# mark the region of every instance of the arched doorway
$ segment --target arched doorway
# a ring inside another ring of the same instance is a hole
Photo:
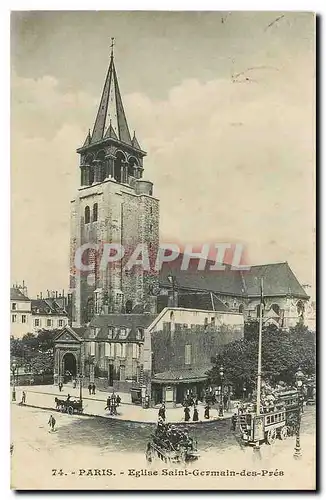
[[[76,378],[77,374],[77,364],[76,357],[71,353],[66,353],[63,357],[62,364],[63,362],[63,367],[64,381],[66,382],[73,379],[74,378]]]

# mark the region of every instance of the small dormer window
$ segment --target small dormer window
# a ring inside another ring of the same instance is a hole
[[[110,326],[108,328],[108,338],[111,339],[113,338],[113,328],[114,327]]]

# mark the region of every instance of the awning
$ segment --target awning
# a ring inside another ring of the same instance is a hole
[[[211,369],[210,365],[209,367],[198,368],[196,369],[170,370],[163,372],[155,374],[152,378],[152,383],[157,383],[162,384],[171,383],[175,384],[182,383],[191,383],[205,381],[208,377],[207,372]]]

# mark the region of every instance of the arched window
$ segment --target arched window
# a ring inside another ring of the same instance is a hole
[[[85,208],[85,224],[90,222],[90,208],[91,207],[87,206]]]
[[[280,306],[277,304],[273,304],[272,303],[271,308],[276,314],[280,315]]]
[[[98,205],[96,202],[93,206],[93,221],[97,221],[98,219]]]
[[[131,300],[127,300],[126,302],[125,309],[127,314],[130,314],[132,311],[132,302]]]
[[[242,304],[240,304],[239,309],[239,313],[243,314],[244,309],[244,305]]]
[[[214,327],[215,325],[215,317],[211,317],[211,326]]]

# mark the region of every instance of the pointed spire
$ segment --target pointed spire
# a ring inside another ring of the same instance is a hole
[[[134,132],[132,142],[132,146],[137,149],[141,150],[141,148],[135,134],[135,130]]]
[[[110,123],[108,128],[106,132],[104,137],[107,138],[112,138],[116,140],[118,140],[118,138],[112,126],[112,121],[110,118]]]
[[[132,143],[128,126],[123,106],[116,72],[114,62],[113,48],[114,46],[114,39],[111,39],[111,54],[109,67],[105,82],[92,136],[92,143],[100,141],[104,138],[104,133],[108,119],[111,119],[111,126],[118,140],[131,145]],[[105,135],[106,136],[110,128],[110,127]]]
[[[89,131],[86,138],[84,143],[83,146],[83,147],[87,146],[91,144],[91,138],[90,129]]]

